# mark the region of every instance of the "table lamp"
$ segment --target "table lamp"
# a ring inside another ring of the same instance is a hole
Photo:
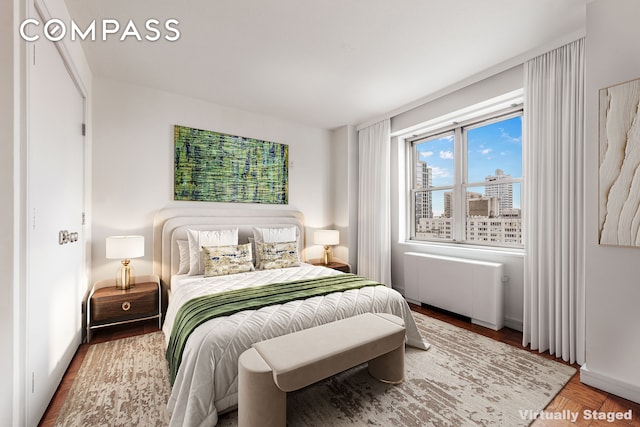
[[[314,232],[314,243],[319,244],[324,246],[323,259],[324,264],[327,265],[332,262],[331,246],[339,244],[339,230],[318,230]]]
[[[106,238],[106,258],[111,259],[121,259],[121,265],[116,276],[116,288],[126,290],[133,286],[135,282],[135,278],[133,274],[133,270],[130,265],[130,259],[144,256],[144,236],[131,235],[133,236],[111,236]]]

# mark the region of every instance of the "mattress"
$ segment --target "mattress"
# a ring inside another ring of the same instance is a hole
[[[421,337],[405,300],[397,291],[382,285],[335,293],[237,313],[229,316],[211,319],[196,328],[187,341],[168,404],[168,409],[171,415],[170,426],[185,426],[216,425],[219,413],[235,408],[237,404],[237,358],[254,343],[260,341],[366,312],[384,312],[394,314],[404,319],[407,332],[407,344],[426,350],[428,346]],[[238,274],[205,278],[201,276],[173,276],[171,286],[172,292],[163,329],[167,345],[179,307],[192,298],[243,288],[273,283],[278,283],[344,273],[323,267],[303,264],[299,267],[256,271]]]

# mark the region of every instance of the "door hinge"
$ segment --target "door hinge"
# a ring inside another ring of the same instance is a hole
[[[87,124],[83,123],[82,122],[81,131],[82,136],[86,136],[86,125]]]
[[[83,225],[84,226],[86,222],[86,217],[85,212],[82,212],[81,219],[81,225]]]

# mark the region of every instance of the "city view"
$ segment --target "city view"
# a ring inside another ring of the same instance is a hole
[[[466,196],[461,202],[454,194],[454,133],[446,134],[415,144],[417,150],[415,193],[415,238],[423,240],[452,240],[456,238],[454,227],[456,216],[464,213],[466,225],[463,240],[471,242],[513,246],[522,245],[521,205],[522,149],[521,115],[504,120],[465,130],[467,142],[466,157]],[[457,213],[457,206],[463,205],[464,212]]]

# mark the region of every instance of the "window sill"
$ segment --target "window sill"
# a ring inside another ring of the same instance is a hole
[[[410,240],[406,240],[398,242],[400,246],[411,247],[415,249],[419,248],[425,250],[434,249],[432,250],[440,251],[455,252],[460,255],[465,255],[472,256],[475,254],[499,255],[517,257],[524,257],[525,253],[525,249],[474,245],[460,243],[420,241]]]

